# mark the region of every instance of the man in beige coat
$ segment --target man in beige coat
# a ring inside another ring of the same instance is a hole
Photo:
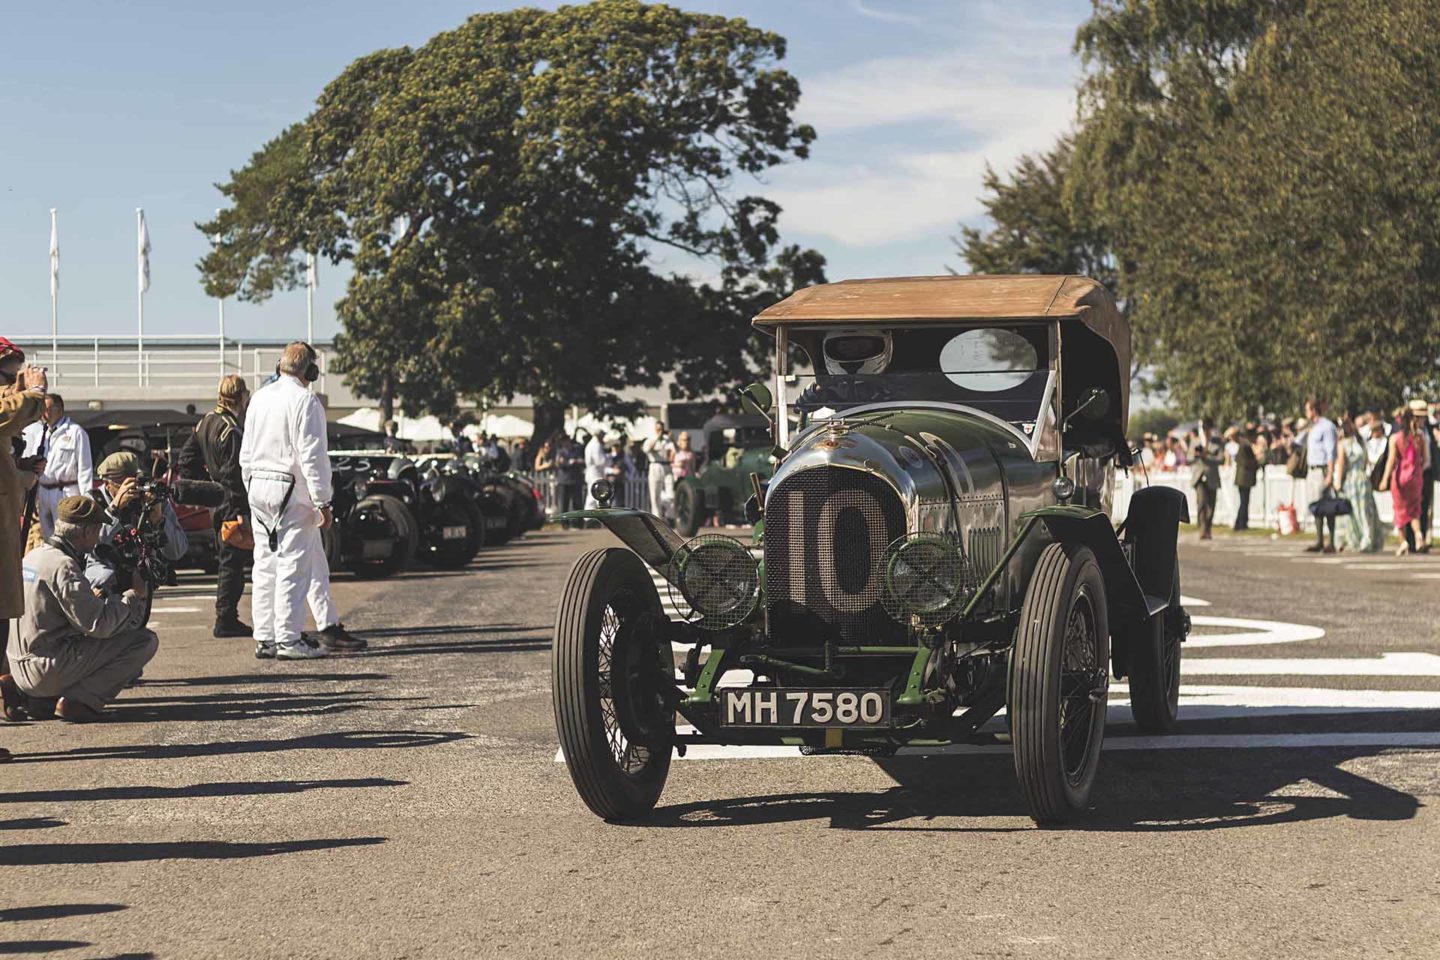
[[[8,634],[9,621],[24,612],[21,573],[21,518],[29,485],[17,466],[11,448],[13,439],[27,426],[42,417],[47,380],[44,369],[26,365],[24,353],[7,339],[0,337],[0,625],[0,674],[6,673],[3,651]],[[8,759],[9,753],[0,747],[0,761]]]
[[[32,717],[49,715],[53,706],[53,713],[69,721],[84,722],[99,719],[107,704],[137,678],[158,649],[157,635],[144,628],[149,585],[137,571],[124,595],[98,594],[85,575],[86,554],[95,547],[108,514],[94,498],[71,495],[58,503],[53,535],[25,557],[23,569],[25,611],[19,622],[13,659],[14,676],[0,677],[0,692],[8,707],[24,706]],[[29,698],[27,702],[15,696],[17,691]]]

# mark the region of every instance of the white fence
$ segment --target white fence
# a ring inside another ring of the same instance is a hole
[[[1290,477],[1283,466],[1272,465],[1261,468],[1257,484],[1252,490],[1249,508],[1249,527],[1277,530],[1279,524],[1278,513],[1281,507],[1293,505],[1302,529],[1313,530],[1313,519],[1308,510],[1309,502],[1305,480]],[[1130,495],[1134,490],[1149,486],[1164,486],[1181,490],[1186,496],[1190,506],[1192,521],[1196,515],[1196,500],[1189,469],[1177,472],[1142,471],[1136,470],[1117,473],[1113,515],[1117,521],[1124,518]],[[1233,480],[1234,467],[1220,467],[1222,483],[1218,498],[1214,522],[1218,525],[1232,526],[1238,512],[1239,496]],[[1389,492],[1374,494],[1380,518],[1388,526],[1392,519],[1392,499]]]
[[[272,374],[285,341],[206,340],[189,336],[154,335],[145,337],[143,345],[134,337],[97,336],[91,337],[72,335],[23,341],[29,361],[48,367],[51,384],[57,391],[134,390],[185,390],[210,396],[220,375],[239,374],[247,378],[253,390]],[[329,345],[317,344],[321,377],[317,387],[322,394],[328,390]]]

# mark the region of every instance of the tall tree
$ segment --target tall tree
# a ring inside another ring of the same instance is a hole
[[[1214,413],[1292,406],[1311,393],[1348,406],[1393,405],[1406,389],[1434,390],[1440,344],[1440,144],[1440,10],[1428,0],[1335,0],[1269,31],[1254,45],[1230,89],[1230,114],[1186,150],[1175,152],[1150,193],[1152,223],[1142,229],[1146,251],[1146,305],[1176,361],[1167,366],[1167,384],[1191,409]]]
[[[682,386],[696,392],[735,372],[753,350],[747,315],[756,300],[783,294],[787,284],[815,279],[824,263],[815,252],[788,248],[777,254],[779,206],[761,196],[737,195],[733,181],[807,153],[815,131],[792,120],[799,84],[776,64],[785,54],[784,39],[743,22],[629,0],[598,0],[590,5],[478,15],[420,47],[380,51],[357,60],[326,87],[310,117],[267,145],[221,188],[234,204],[201,228],[218,243],[200,265],[206,284],[257,301],[297,282],[300,252],[313,249],[355,271],[337,310],[345,329],[337,344],[344,371],[357,390],[414,411],[450,414],[457,394],[490,403],[523,393],[535,400],[537,435],[558,426],[567,405],[619,412],[621,387],[659,384],[661,375],[683,361]],[[662,246],[719,269],[720,280],[704,284],[656,269],[651,253]],[[695,359],[695,344],[702,342],[710,357]]]
[[[990,224],[986,230],[963,226],[955,245],[971,271],[982,273],[1036,273],[1079,274],[1090,276],[1114,290],[1118,277],[1107,234],[1095,220],[1092,206],[1075,203],[1066,190],[1073,154],[1073,141],[1067,135],[1045,154],[1021,157],[1007,179],[988,167],[982,183],[985,194],[980,198]]]

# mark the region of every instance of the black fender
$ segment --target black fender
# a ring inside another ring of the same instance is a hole
[[[1107,514],[1094,508],[1078,506],[1051,506],[1022,514],[1022,519],[1034,518],[1044,526],[1051,539],[1057,542],[1078,542],[1090,548],[1097,558],[1105,583],[1107,604],[1112,635],[1143,623],[1150,614],[1144,593],[1122,550],[1118,536]]]
[[[651,567],[673,582],[672,559],[685,541],[662,520],[647,511],[623,508],[600,508],[560,514],[556,519],[565,522],[595,520],[602,524]]]
[[[1136,491],[1132,496],[1124,525],[1126,540],[1134,545],[1134,568],[1151,614],[1179,602],[1179,596],[1171,596],[1174,588],[1179,524],[1190,520],[1186,497],[1181,491],[1166,487],[1152,486]]]

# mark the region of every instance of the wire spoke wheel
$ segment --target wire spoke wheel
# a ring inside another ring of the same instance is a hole
[[[668,774],[674,736],[674,715],[666,694],[673,691],[673,656],[664,634],[658,594],[642,561],[628,549],[608,548],[581,555],[572,570],[558,611],[552,658],[552,689],[557,730],[564,758],[578,793],[591,810],[607,820],[629,820],[645,815],[658,800]]]
[[[1023,603],[1012,657],[1007,712],[1011,727],[1015,768],[1033,819],[1042,824],[1063,822],[1086,809],[1096,774],[1103,738],[1108,690],[1109,632],[1103,580],[1093,552],[1079,544],[1053,543],[1041,553]]]

